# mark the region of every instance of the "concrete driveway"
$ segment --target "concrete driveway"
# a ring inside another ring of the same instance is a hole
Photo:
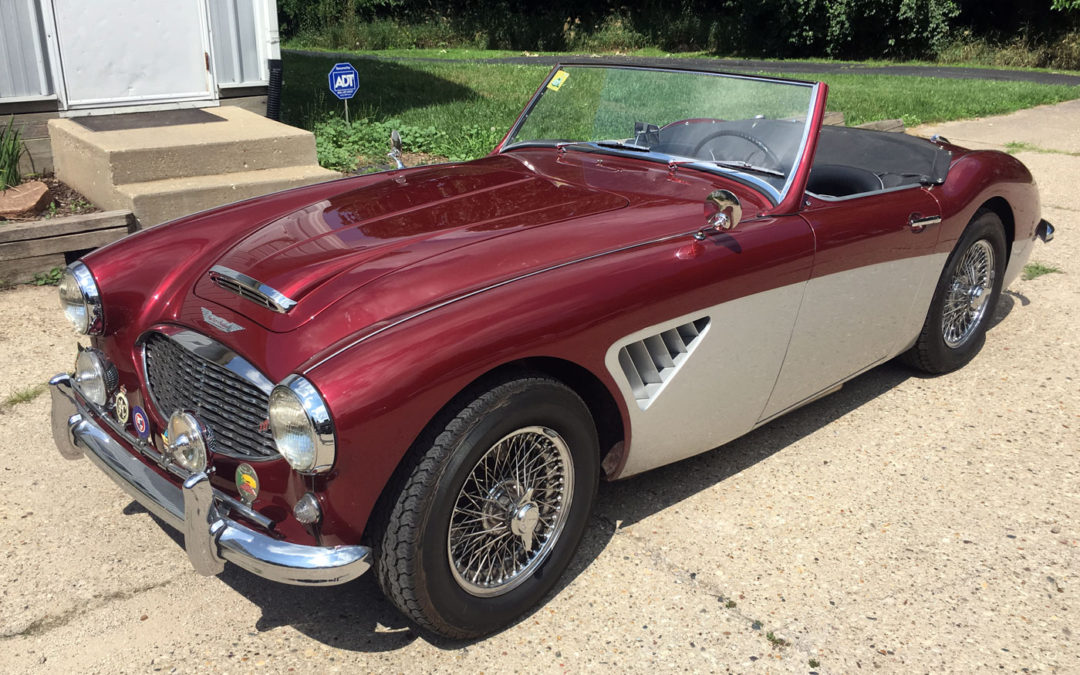
[[[1080,101],[994,118],[918,130],[982,148],[1020,141],[1040,150],[1019,153],[1041,183],[1045,216],[1059,228],[1056,242],[1036,246],[1033,259],[1064,271],[1014,283],[1004,296],[984,350],[968,368],[944,377],[922,378],[889,363],[855,380],[839,392],[711,453],[630,480],[604,486],[584,544],[564,582],[542,607],[510,629],[477,643],[447,642],[414,632],[381,596],[371,576],[342,588],[306,589],[274,585],[231,566],[217,579],[193,574],[176,534],[150,517],[86,461],[66,462],[55,452],[48,429],[48,396],[3,409],[0,423],[0,672],[596,671],[867,672],[1076,672],[1080,667],[1080,395],[1080,155],[1080,128]],[[75,345],[56,307],[55,290],[23,287],[0,293],[0,349],[4,363],[0,396],[23,388],[71,366]]]

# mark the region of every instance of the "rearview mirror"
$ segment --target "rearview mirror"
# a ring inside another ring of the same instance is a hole
[[[741,219],[742,213],[741,204],[739,200],[731,191],[720,189],[709,194],[704,201],[704,215],[706,223],[704,227],[695,234],[695,238],[700,240],[705,238],[706,230],[713,229],[720,231],[730,230],[738,224]]]

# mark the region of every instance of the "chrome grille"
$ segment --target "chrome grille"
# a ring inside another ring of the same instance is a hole
[[[215,265],[209,272],[210,279],[220,287],[278,313],[285,313],[294,306],[296,302],[275,289],[246,275],[221,265]]]
[[[216,451],[221,454],[255,460],[275,458],[278,453],[267,424],[268,393],[252,382],[221,364],[204,358],[164,334],[154,332],[144,339],[144,355],[149,389],[159,413],[166,419],[176,410],[187,410],[195,413],[214,435]],[[203,339],[208,344],[212,344],[208,337]]]

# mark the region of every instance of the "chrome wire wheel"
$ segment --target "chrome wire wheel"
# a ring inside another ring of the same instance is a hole
[[[464,591],[474,596],[489,597],[507,593],[529,579],[551,552],[566,524],[573,496],[574,468],[568,446],[558,433],[546,427],[532,426],[519,429],[503,437],[484,453],[471,470],[458,493],[449,524],[447,552],[453,577]]]
[[[976,332],[986,312],[994,288],[995,274],[994,248],[987,239],[980,239],[970,246],[957,266],[947,294],[943,309],[942,332],[944,341],[947,346],[954,349],[964,345]]]

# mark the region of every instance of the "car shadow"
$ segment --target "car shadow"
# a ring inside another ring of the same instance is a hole
[[[717,449],[624,480],[601,483],[594,513],[577,554],[545,602],[558,595],[598,558],[607,547],[619,526],[628,526],[693,497],[785,449],[913,377],[925,377],[891,360],[846,383],[839,391],[792,412]],[[300,587],[267,581],[229,563],[219,578],[236,592],[258,606],[262,613],[254,628],[261,632],[287,625],[328,646],[358,652],[380,652],[398,649],[420,638],[439,649],[461,649],[477,640],[451,640],[414,628],[382,594],[372,572],[343,587]],[[997,326],[1016,305],[1012,295],[1003,295],[990,326]],[[183,536],[154,517],[175,542],[183,555]],[[134,502],[124,509],[125,514],[146,513]],[[523,615],[515,624],[527,621],[542,605]]]

